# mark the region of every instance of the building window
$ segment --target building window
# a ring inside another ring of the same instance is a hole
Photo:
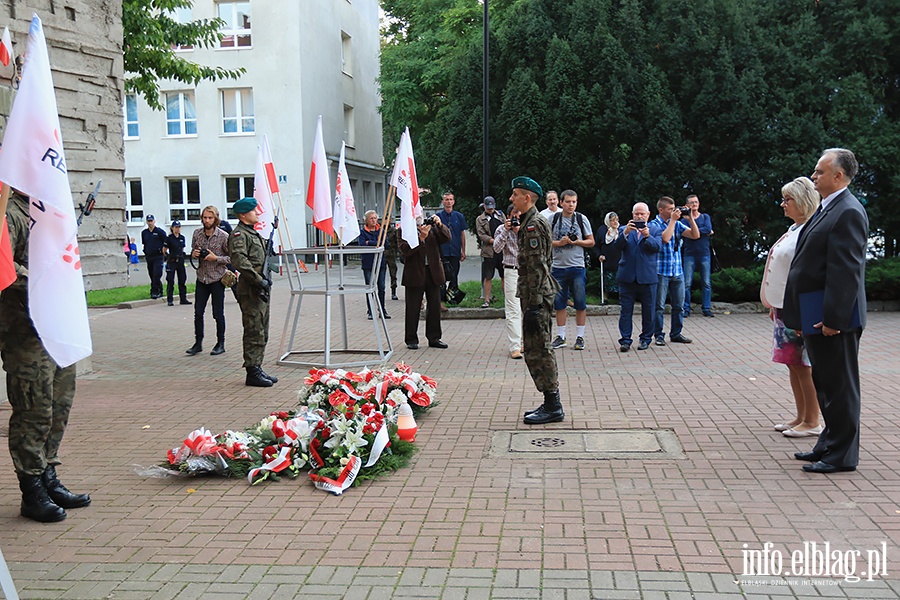
[[[352,106],[344,105],[344,126],[343,139],[348,147],[355,147],[355,136],[354,111]]]
[[[351,45],[352,37],[345,32],[341,31],[341,58],[342,72],[352,76],[352,43]]]
[[[126,94],[125,99],[125,126],[124,135],[125,139],[135,139],[139,138],[138,108],[137,103],[137,98],[136,94]]]
[[[170,222],[175,220],[184,221],[201,221],[201,203],[199,178],[171,178],[167,180],[169,195],[169,212]]]
[[[221,90],[223,122],[223,131],[227,134],[254,133],[255,129],[255,122],[252,89],[247,88],[243,89]]]
[[[226,219],[237,219],[233,211],[233,204],[242,198],[254,196],[254,176],[250,175],[246,175],[240,176],[237,175],[224,177],[226,206]]]
[[[251,47],[251,35],[250,2],[246,1],[222,2],[217,3],[218,17],[225,22],[221,31],[222,37],[220,43],[221,48]]]
[[[142,185],[140,179],[126,180],[126,218],[129,223],[143,223],[144,219],[144,211],[142,193]]]
[[[169,15],[175,22],[184,25],[193,23],[192,11],[192,7],[179,7],[170,12]],[[178,51],[193,50],[193,44],[182,44],[176,43],[172,45],[172,49]]]
[[[170,92],[165,94],[166,98],[167,132],[167,136],[178,136],[197,135],[197,118],[194,103],[194,92]]]

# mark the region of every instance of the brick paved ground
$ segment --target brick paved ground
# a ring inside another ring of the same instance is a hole
[[[827,477],[803,473],[791,453],[811,447],[810,440],[788,440],[770,428],[792,414],[786,368],[769,363],[769,322],[765,315],[719,315],[715,320],[691,316],[684,330],[696,343],[618,354],[616,316],[588,318],[586,351],[558,350],[567,420],[540,429],[553,432],[611,428],[671,428],[685,451],[681,460],[614,460],[489,457],[492,431],[525,429],[520,414],[539,402],[522,361],[507,360],[503,320],[452,320],[443,325],[449,349],[409,351],[403,345],[402,301],[389,301],[389,331],[398,349],[394,358],[438,379],[441,405],[420,421],[419,453],[407,469],[334,497],[298,480],[248,487],[244,481],[217,479],[155,479],[136,476],[133,465],[154,465],[191,430],[202,425],[215,431],[249,425],[272,410],[293,405],[304,371],[273,365],[288,299],[286,284],[277,285],[266,369],[282,380],[270,390],[242,386],[239,311],[232,297],[227,299],[227,354],[184,356],[192,341],[192,307],[153,305],[133,310],[91,310],[94,372],[80,379],[59,473],[72,490],[92,492],[92,507],[71,511],[63,523],[42,525],[18,517],[19,498],[8,454],[0,453],[6,484],[0,490],[0,545],[23,598],[597,598],[897,598],[900,593],[900,491],[898,429],[900,313],[870,314],[861,354],[864,427],[860,471]],[[801,577],[791,585],[773,577],[743,577],[743,551],[772,542],[790,568],[790,553],[804,549],[803,541],[829,542],[832,550],[862,552],[854,571],[867,571],[866,552],[887,545],[887,573],[862,582]],[[301,341],[321,344],[322,302],[305,301]],[[350,328],[357,335],[372,335],[361,300],[354,300]]]

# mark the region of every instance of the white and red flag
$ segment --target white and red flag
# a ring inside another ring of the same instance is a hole
[[[390,182],[396,189],[396,195],[401,201],[400,219],[401,231],[401,237],[413,248],[417,247],[419,243],[416,218],[422,215],[423,211],[419,199],[419,194],[412,146],[408,126],[402,135]]]
[[[332,215],[332,198],[330,190],[330,181],[322,131],[322,117],[319,115],[307,193],[307,204],[313,211],[313,223],[316,228],[330,235],[334,235]]]
[[[260,216],[259,221],[254,225],[254,229],[263,237],[267,239],[272,230],[275,213],[274,193],[278,192],[277,178],[268,145],[267,138],[264,135],[263,145],[259,147],[256,168],[254,178],[254,197],[257,201],[257,210]]]
[[[13,54],[12,45],[8,27],[4,27],[3,33],[0,37],[0,64],[5,67],[10,64]]]
[[[334,201],[333,221],[336,233],[342,245],[346,245],[359,237],[360,230],[351,187],[345,164],[345,144],[343,141],[339,160]]]
[[[0,180],[30,197],[31,232],[29,238],[29,271],[28,284],[30,316],[46,350],[60,367],[68,366],[90,355],[92,348],[81,263],[77,238],[77,225],[66,167],[66,163],[46,43],[40,19],[34,14],[29,31],[22,80],[9,117],[0,154]]]

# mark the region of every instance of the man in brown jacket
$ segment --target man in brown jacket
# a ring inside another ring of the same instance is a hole
[[[426,301],[426,321],[425,334],[430,347],[443,349],[449,347],[441,339],[442,333],[440,317],[440,288],[445,282],[445,276],[441,259],[440,245],[451,240],[450,230],[438,219],[432,218],[428,224],[423,223],[418,225],[419,245],[412,249],[406,240],[400,239],[400,250],[405,258],[402,285],[406,288],[405,333],[405,341],[409,349],[417,350],[419,341],[417,331],[423,295]]]

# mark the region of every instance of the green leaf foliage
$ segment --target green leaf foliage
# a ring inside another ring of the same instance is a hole
[[[180,23],[173,18],[174,11],[179,8],[190,8],[194,0],[123,0],[123,24],[124,68],[126,73],[125,91],[140,94],[155,110],[162,110],[159,89],[159,81],[169,79],[193,85],[205,80],[213,81],[238,77],[246,71],[242,68],[232,70],[196,64],[177,54],[173,48],[177,46],[215,47],[220,41],[219,31],[224,23],[219,19],[196,20],[189,23]]]
[[[900,193],[900,14],[893,0],[827,0],[490,0],[490,193],[500,200],[508,197],[510,178],[527,173],[548,189],[576,189],[580,208],[596,225],[610,209],[627,216],[636,200],[654,204],[664,194],[680,200],[695,192],[713,219],[716,249],[724,266],[757,262],[788,225],[778,204],[782,184],[810,173],[823,149],[840,145],[855,150],[862,169],[850,188],[866,203],[878,254],[900,255],[900,210],[894,200]],[[390,163],[403,127],[411,127],[420,185],[435,190],[453,189],[459,211],[475,215],[482,191],[482,3],[477,0],[381,0],[390,24],[385,28],[381,78],[385,155]]]

